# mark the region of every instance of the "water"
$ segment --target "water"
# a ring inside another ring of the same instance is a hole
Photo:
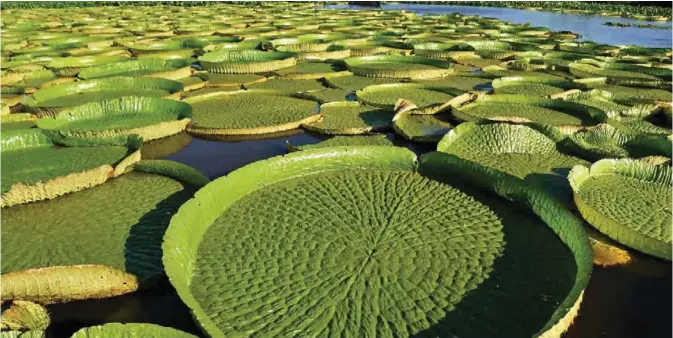
[[[636,24],[647,24],[666,25],[671,27],[672,23],[668,22],[657,23],[627,18],[618,18],[595,15],[567,14],[562,13],[502,8],[467,6],[457,6],[406,4],[383,4],[379,9],[384,10],[406,10],[414,12],[420,15],[431,14],[444,14],[459,13],[467,15],[478,15],[484,17],[491,17],[515,23],[529,23],[534,26],[547,27],[554,31],[571,31],[582,35],[581,41],[591,41],[613,45],[636,45],[648,47],[663,47],[670,48],[673,44],[673,38],[670,30],[646,28],[624,27],[613,27],[601,25],[607,21]],[[335,9],[372,10],[371,7],[344,5],[332,5],[324,8]]]

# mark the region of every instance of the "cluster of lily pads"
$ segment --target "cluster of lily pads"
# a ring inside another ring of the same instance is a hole
[[[579,42],[576,34],[475,16],[453,15],[417,15],[408,12],[319,10],[306,3],[271,3],[258,6],[219,4],[206,7],[134,7],[3,11],[1,80],[2,98],[2,337],[42,337],[50,322],[50,304],[107,298],[130,293],[164,272],[207,336],[361,336],[560,337],[577,315],[593,264],[630,265],[647,255],[671,261],[671,50]],[[171,161],[154,159],[166,155],[149,144],[184,145],[184,135],[220,141],[271,137],[300,128],[328,139],[312,145],[288,145],[288,155],[255,162],[211,182],[196,169]],[[191,334],[149,324],[109,324],[81,329],[73,337],[146,336],[187,337]],[[406,147],[423,143],[435,150],[419,155]]]

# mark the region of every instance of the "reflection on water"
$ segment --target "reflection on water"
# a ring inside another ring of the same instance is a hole
[[[568,14],[542,11],[532,11],[516,9],[468,6],[450,6],[406,4],[383,4],[380,9],[385,10],[408,10],[421,15],[428,14],[442,14],[459,13],[469,15],[478,15],[484,17],[491,17],[515,23],[529,23],[534,26],[540,26],[547,27],[554,31],[571,31],[582,35],[581,41],[585,40],[614,45],[636,45],[650,47],[665,47],[670,48],[673,43],[673,38],[670,30],[628,27],[628,28],[606,26],[601,24],[607,21],[636,24],[651,24],[652,22],[627,18],[618,18],[595,15]],[[327,9],[371,9],[371,7],[340,5],[326,6]],[[672,26],[671,22],[663,22],[656,24]]]
[[[165,158],[167,159],[177,161],[191,166],[199,170],[210,179],[214,179],[226,175],[232,171],[253,162],[284,154],[286,153],[286,140],[296,145],[302,145],[316,143],[322,140],[320,137],[297,130],[295,130],[293,135],[287,136],[286,132],[281,135],[275,134],[269,139],[252,139],[226,142],[214,140],[206,140],[195,138],[182,150]]]

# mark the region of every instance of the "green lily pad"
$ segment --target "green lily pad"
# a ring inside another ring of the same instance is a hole
[[[312,100],[316,101],[322,104],[325,103],[347,101],[351,96],[355,97],[351,91],[342,89],[334,88],[324,89],[324,90],[301,93],[300,96]]]
[[[544,188],[554,195],[564,200],[570,200],[571,192],[566,177],[571,168],[575,165],[589,163],[582,159],[559,152],[557,145],[563,137],[551,128],[532,124],[520,125],[505,123],[483,122],[465,122],[452,130],[438,143],[437,150],[457,156],[507,173]]]
[[[397,83],[402,80],[396,79],[392,79],[372,78],[360,76],[341,76],[339,77],[335,77],[325,78],[325,82],[329,87],[353,91],[353,92],[364,88],[368,86],[375,85],[393,83]]]
[[[114,64],[124,60],[128,60],[128,56],[82,56],[76,57],[55,58],[44,66],[54,71],[57,75],[67,77],[74,76],[78,74],[81,70],[83,68],[93,67],[112,63]]]
[[[88,137],[138,134],[145,140],[151,140],[172,135],[184,130],[192,115],[192,109],[190,105],[179,101],[147,97],[129,96],[110,100],[88,103],[56,113],[53,118],[46,117],[41,119],[37,122],[39,128],[47,130],[57,130],[63,134]]]
[[[78,77],[82,79],[93,79],[110,77],[115,76],[131,76],[135,77],[142,76],[147,76],[163,78],[174,80],[178,80],[182,78],[187,77],[191,74],[189,63],[183,60],[141,59],[114,63],[101,66],[90,67],[79,72]]]
[[[210,72],[228,74],[236,74],[257,73],[273,71],[294,66],[296,63],[295,54],[287,52],[266,52],[255,50],[223,50],[209,53],[198,58],[199,62],[202,67]]]
[[[589,62],[574,62],[568,65],[570,73],[581,78],[604,77],[611,79],[616,79],[645,80],[657,80],[657,77],[639,72],[629,71],[618,69],[598,67],[602,64],[593,60],[587,60]]]
[[[606,159],[596,162],[589,168],[582,166],[574,166],[568,177],[575,194],[575,201],[580,212],[584,218],[601,232],[620,243],[637,250],[670,261],[672,256],[671,243],[671,229],[672,215],[670,202],[672,193],[671,182],[672,173],[670,166],[656,166],[643,161]]]
[[[477,77],[473,77],[459,76],[452,75],[438,80],[428,80],[420,82],[425,83],[434,86],[440,87],[440,86],[457,89],[465,91],[470,91],[475,90],[475,87],[480,86],[488,85],[491,81],[487,79]]]
[[[413,114],[413,112],[398,112],[393,119],[393,128],[397,134],[411,141],[421,142],[436,143],[448,132],[455,126],[449,122],[450,115],[446,113],[428,114]]]
[[[292,145],[291,143],[287,142],[288,151],[293,151],[310,150],[314,149],[347,146],[394,146],[393,142],[384,134],[374,134],[372,135],[359,135],[341,136],[341,135],[332,137],[324,141],[318,143],[298,146]]]
[[[453,114],[459,119],[468,121],[489,120],[497,120],[519,122],[535,122],[557,126],[566,125],[595,125],[606,120],[604,113],[595,108],[574,103],[529,96],[502,94],[500,95],[482,95],[475,101],[461,107],[453,109]]]
[[[152,337],[177,338],[197,338],[194,335],[171,328],[159,326],[154,324],[136,323],[123,324],[119,323],[109,323],[104,325],[88,327],[81,329],[73,334],[72,338],[84,338],[107,337],[122,337],[129,338]]]
[[[55,197],[73,191],[84,189],[90,186],[103,183],[115,170],[112,166],[123,166],[141,146],[142,142],[136,137],[120,137],[113,139],[87,140],[76,140],[78,146],[63,146],[58,139],[49,137],[39,129],[4,130],[0,138],[2,146],[1,154],[2,158],[2,207]],[[71,175],[80,173],[86,177],[77,179]],[[94,172],[93,178],[87,175],[88,170]],[[53,181],[60,178],[64,179],[57,182]]]
[[[597,89],[603,90],[609,92],[613,95],[613,100],[617,103],[625,105],[648,104],[656,103],[658,101],[671,102],[672,96],[671,92],[660,89],[638,88],[606,84],[597,87]]]
[[[355,75],[378,78],[392,78],[396,79],[405,78],[439,78],[444,77],[451,73],[450,62],[416,56],[399,56],[378,55],[374,56],[368,56],[348,58],[344,61],[348,67]]]
[[[566,80],[558,80],[544,77],[527,76],[523,77],[504,77],[494,80],[492,84],[496,94],[511,94],[537,96],[548,96],[561,93],[569,89],[581,88],[581,84]]]
[[[281,79],[270,79],[267,81],[245,85],[246,89],[272,90],[290,93],[303,93],[324,90],[325,88],[319,81],[311,79],[302,80],[288,79],[279,78]]]
[[[171,217],[183,202],[191,198],[194,188],[185,177],[202,175],[191,168],[172,162],[168,166],[150,173],[135,171],[110,180],[99,186],[46,201],[13,206],[3,210],[2,247],[2,273],[42,267],[88,264],[102,264],[131,273],[143,279],[162,272],[161,247],[162,238]],[[71,250],[73,243],[77,245],[77,250]]]
[[[446,107],[449,102],[457,96],[463,94],[463,91],[447,87],[424,84],[408,83],[402,83],[400,84],[388,84],[369,86],[356,92],[357,99],[365,104],[392,109],[399,99],[408,99],[421,108],[427,109],[427,113],[435,113]]]
[[[422,159],[418,174],[416,157],[407,149],[392,147],[338,147],[303,151],[254,163],[215,181],[199,192],[197,198],[186,203],[172,220],[164,244],[164,263],[172,284],[206,333],[212,336],[286,336],[299,329],[306,335],[356,336],[364,331],[376,337],[411,336],[443,332],[455,336],[490,336],[496,333],[516,336],[564,330],[575,315],[591,269],[591,251],[580,221],[553,199],[511,177],[442,153]],[[510,319],[489,325],[465,325],[478,317],[490,318],[497,313],[507,313]],[[512,202],[484,193],[479,186],[491,193],[512,198]],[[518,310],[523,301],[531,311],[521,315]],[[359,321],[349,319],[357,312]],[[533,278],[543,272],[546,278]],[[532,295],[546,294],[544,299]],[[301,318],[301,324],[290,324]]]
[[[320,106],[320,114],[322,118],[315,122],[302,124],[302,127],[311,131],[329,135],[349,135],[364,134],[388,129],[391,125],[393,116],[392,110],[363,105],[357,102],[337,102],[327,103]]]
[[[331,62],[301,61],[296,64],[295,66],[276,71],[277,74],[286,79],[319,79],[325,77],[343,76],[352,75],[352,73],[346,71],[344,67]]]
[[[22,102],[30,110],[42,114],[52,114],[65,108],[108,99],[127,96],[167,97],[178,93],[183,89],[183,85],[179,82],[165,79],[141,77],[137,78],[125,77],[114,77],[110,78],[60,84],[40,89],[30,96],[25,97]]]
[[[297,128],[303,123],[309,123],[321,118],[317,113],[317,102],[303,99],[275,91],[250,90],[248,91],[226,92],[219,92],[190,97],[184,100],[192,105],[193,111],[193,118],[192,123],[187,129],[190,133],[200,135],[243,135],[262,134],[283,131]]]
[[[212,87],[239,87],[242,85],[248,85],[260,82],[266,81],[268,79],[264,76],[253,74],[227,74],[203,73],[199,75],[203,80],[208,81],[208,85]]]
[[[586,159],[593,161],[597,161],[605,158],[619,158],[632,157],[637,158],[651,156],[661,156],[670,157],[672,152],[671,140],[664,137],[641,135],[633,135],[625,133],[609,124],[601,124],[591,129],[576,132],[568,136],[568,142],[572,145],[569,149]]]
[[[611,93],[603,90],[593,89],[592,90],[571,95],[565,98],[565,100],[578,103],[599,109],[609,116],[622,116],[643,118],[648,116],[658,110],[658,106],[651,104],[638,104],[631,106],[620,104],[615,101],[615,96]]]

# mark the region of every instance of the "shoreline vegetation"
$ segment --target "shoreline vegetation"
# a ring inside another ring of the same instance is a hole
[[[649,24],[635,24],[619,22],[614,22],[608,21],[603,23],[603,25],[614,27],[619,27],[626,28],[630,27],[639,28],[660,29],[666,30],[670,30],[673,28],[670,26],[659,25]]]
[[[347,2],[354,5],[375,6],[385,3],[421,4],[426,5],[454,5],[488,7],[497,7],[530,10],[559,12],[573,14],[597,15],[613,17],[631,18],[648,21],[671,21],[673,13],[669,2],[649,2],[627,1],[612,2],[580,1],[399,1],[395,2],[379,1],[366,1],[364,2]]]

